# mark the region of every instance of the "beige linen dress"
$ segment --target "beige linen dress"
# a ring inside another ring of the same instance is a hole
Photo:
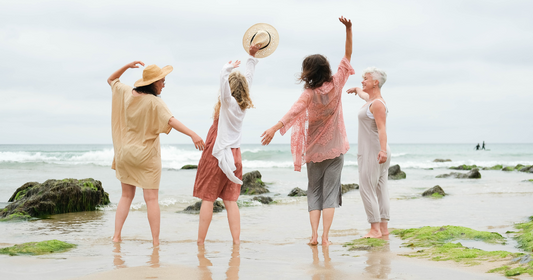
[[[112,134],[114,150],[114,156],[112,167],[116,172],[116,176],[121,182],[146,189],[159,189],[161,174],[161,157],[159,133],[168,133],[172,130],[168,120],[173,116],[162,99],[150,94],[135,96],[132,93],[133,88],[120,82],[117,78],[111,83],[112,93]]]

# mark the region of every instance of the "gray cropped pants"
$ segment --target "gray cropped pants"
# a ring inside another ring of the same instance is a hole
[[[336,208],[342,205],[341,180],[341,175],[344,162],[344,155],[341,155],[333,159],[330,159],[315,163],[311,162],[307,162],[308,184],[307,196],[308,204],[308,211],[319,210],[330,208]]]

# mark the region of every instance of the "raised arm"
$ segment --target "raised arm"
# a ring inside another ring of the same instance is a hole
[[[254,57],[259,48],[257,44],[255,45],[251,45],[249,49],[249,53],[251,57],[249,57],[246,63],[246,72],[245,76],[248,84],[248,87],[251,88],[251,85],[253,81],[253,78],[255,70],[255,66],[258,62],[258,59]]]
[[[107,80],[108,84],[111,85],[111,82],[116,79],[120,78],[121,76],[127,69],[132,68],[139,68],[139,66],[137,64],[144,66],[146,65],[141,61],[134,61],[122,67],[113,73]]]
[[[228,80],[230,74],[233,69],[239,67],[241,61],[237,60],[234,62],[230,61],[226,64],[223,67],[220,74],[220,93],[221,101],[227,104],[231,100],[232,96],[231,95],[231,91]]]
[[[344,24],[346,28],[346,33],[345,52],[345,57],[349,60],[347,61],[351,61],[352,49],[352,25],[351,20],[347,19],[342,16],[339,18],[340,22]]]

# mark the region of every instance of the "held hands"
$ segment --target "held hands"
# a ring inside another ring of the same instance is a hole
[[[256,52],[260,49],[260,45],[258,44],[253,44],[255,45],[250,45],[249,50],[249,54],[253,57],[255,57]]]
[[[377,160],[378,158],[378,163],[381,164],[387,161],[387,153],[381,150],[378,154]]]
[[[234,68],[238,68],[241,62],[238,60],[236,60],[236,61],[232,63],[232,61],[229,61],[228,64],[232,64],[230,65]]]
[[[351,29],[352,25],[351,20],[347,19],[342,16],[339,19],[339,21],[345,25],[347,29]]]
[[[355,95],[359,94],[362,89],[358,87],[353,87],[355,88],[351,88],[346,91],[348,94],[355,93]]]
[[[205,147],[205,143],[204,143],[203,139],[196,134],[195,134],[191,136],[191,138],[195,146],[195,148],[201,151],[203,151]]]
[[[145,64],[141,61],[136,61],[132,62],[126,65],[127,66],[129,67],[127,68],[138,68],[140,67],[136,64],[139,64],[143,66],[145,66]]]

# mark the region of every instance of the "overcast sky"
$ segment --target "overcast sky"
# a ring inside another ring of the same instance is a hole
[[[174,70],[167,78],[162,97],[176,118],[205,138],[212,121],[211,116],[218,92],[218,78],[221,67],[229,60],[247,60],[242,45],[242,35],[252,24],[263,22],[276,26],[281,40],[275,54],[259,61],[251,91],[256,108],[248,111],[243,129],[243,143],[260,143],[260,134],[279,120],[301,94],[303,85],[296,82],[304,56],[317,53],[327,56],[334,72],[344,54],[345,29],[337,18],[342,15],[352,20],[354,39],[352,65],[356,72],[348,81],[344,90],[360,85],[362,71],[370,65],[387,70],[388,79],[381,91],[388,105],[387,131],[390,143],[494,143],[533,143],[533,87],[531,83],[533,75],[533,1],[454,1],[375,1],[250,1],[130,1],[101,0],[81,1],[0,1],[0,144],[112,144],[110,124],[111,92],[106,80],[115,70],[134,60],[161,66],[172,65]],[[343,98],[344,116],[350,142],[357,143],[357,112],[365,102],[347,93]],[[160,138],[163,144],[190,143],[190,138],[175,131]],[[142,69],[130,69],[122,76],[121,81],[130,85],[141,77]],[[272,143],[290,143],[290,137],[277,134]]]

